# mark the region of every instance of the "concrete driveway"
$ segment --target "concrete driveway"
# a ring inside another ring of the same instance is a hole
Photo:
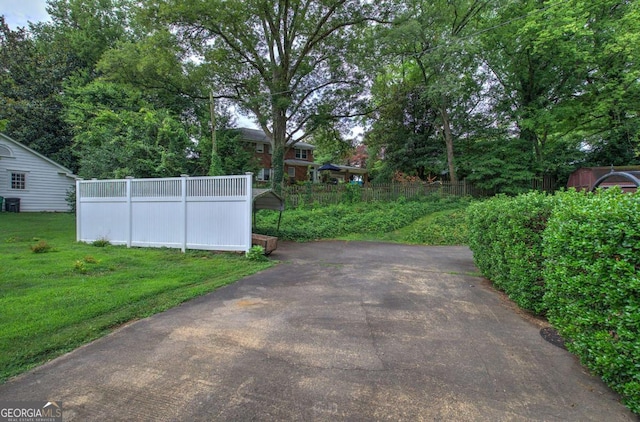
[[[467,247],[429,247],[334,241],[302,244],[282,243],[271,257],[284,261],[275,267],[166,312],[132,323],[105,337],[0,386],[1,400],[62,400],[65,421],[268,421],[272,420],[429,421],[624,421],[637,420],[605,385],[585,371],[570,353],[545,341],[539,333],[544,324],[521,313],[475,273],[471,253]]]

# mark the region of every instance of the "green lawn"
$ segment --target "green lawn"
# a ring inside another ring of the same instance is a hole
[[[0,382],[103,335],[123,323],[151,315],[268,267],[272,263],[250,261],[240,254],[223,254],[199,251],[189,251],[185,254],[173,249],[142,249],[108,245],[101,247],[75,242],[75,216],[70,214],[12,213],[0,213]],[[36,245],[48,251],[40,253],[32,252]]]

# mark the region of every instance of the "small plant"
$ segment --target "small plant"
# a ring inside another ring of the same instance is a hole
[[[85,261],[84,263],[82,260],[76,260],[74,264],[74,270],[81,273],[86,273],[87,269],[86,271]]]
[[[265,252],[264,247],[263,247],[259,245],[254,245],[246,252],[246,256],[249,260],[256,261],[266,261],[267,257],[265,256]]]
[[[51,247],[47,242],[43,241],[40,241],[36,244],[31,246],[31,251],[34,253],[45,253],[50,251]]]
[[[92,256],[85,256],[84,258],[84,262],[90,264],[96,264],[99,262]]]
[[[76,212],[76,191],[75,186],[73,186],[68,189],[66,193],[65,200],[69,208],[69,212],[74,213]]]
[[[104,247],[110,245],[110,241],[108,239],[104,238],[100,238],[92,242],[92,245],[98,247]]]

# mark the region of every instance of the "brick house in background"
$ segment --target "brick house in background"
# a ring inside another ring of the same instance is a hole
[[[285,151],[284,170],[290,184],[301,181],[311,181],[315,183],[320,182],[321,178],[318,170],[324,164],[314,162],[314,152],[315,146],[304,142],[298,142],[287,147]],[[270,181],[272,174],[272,146],[270,140],[263,131],[258,129],[239,128],[242,141],[247,143],[247,147],[251,149],[260,164],[260,169],[255,178],[259,181]],[[347,182],[354,180],[359,180],[366,183],[368,173],[365,168],[350,166],[331,164],[331,170],[323,173],[332,183]]]
[[[302,142],[297,142],[292,146],[286,148],[285,153],[284,171],[290,183],[310,180],[314,182],[318,181],[317,169],[321,164],[313,162],[313,152],[316,146]],[[263,131],[256,129],[240,128],[241,139],[245,142],[249,144],[260,164],[260,170],[256,176],[256,180],[261,181],[270,181],[272,174],[272,146],[270,140]]]

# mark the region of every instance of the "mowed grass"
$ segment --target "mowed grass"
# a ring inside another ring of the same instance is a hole
[[[270,266],[271,262],[257,262],[246,259],[243,254],[227,254],[199,251],[182,252],[172,249],[130,248],[109,245],[101,247],[75,242],[75,216],[70,214],[27,213],[0,213],[0,382],[106,334],[119,325],[160,312]],[[45,249],[38,254],[32,249]]]

